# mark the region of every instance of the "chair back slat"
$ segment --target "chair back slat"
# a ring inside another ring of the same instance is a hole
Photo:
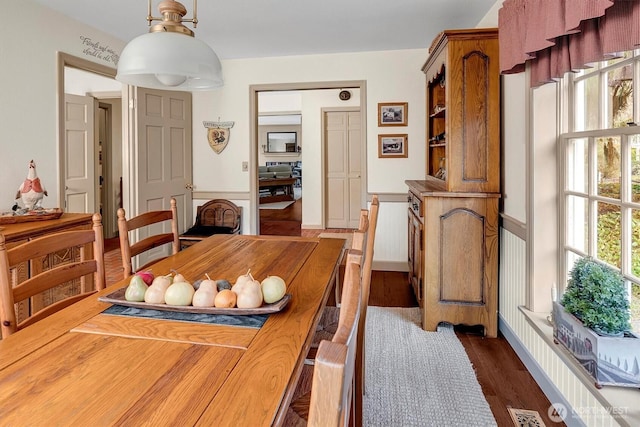
[[[74,279],[82,277],[97,272],[97,266],[98,262],[94,259],[84,261],[80,261],[66,264],[62,264],[53,268],[46,270],[34,277],[25,280],[13,288],[13,293],[15,301],[21,301],[41,293],[51,288],[50,283],[65,283]]]
[[[122,208],[118,209],[117,213],[121,255],[123,268],[123,277],[127,278],[134,272],[133,267],[133,258],[161,245],[171,243],[171,254],[176,254],[180,249],[178,225],[177,203],[174,197],[170,199],[170,210],[163,210],[146,212],[129,219],[126,218],[126,211]],[[140,236],[142,231],[149,233],[153,230],[155,225],[162,226],[166,221],[170,221],[171,233],[159,233],[140,237],[138,241],[131,245],[130,233],[137,231]],[[138,270],[142,270],[154,263],[166,257],[164,256],[150,261],[143,265],[138,267]]]
[[[78,230],[53,233],[26,242],[8,249],[3,235],[0,234],[0,326],[3,337],[10,335],[88,296],[105,287],[104,248],[103,230],[100,215],[95,213],[92,219],[93,225],[91,230]],[[59,286],[77,280],[80,284],[79,293],[61,298],[36,312],[29,313],[29,317],[18,322],[18,315],[16,311],[16,304]],[[33,269],[31,277],[19,283],[17,271],[26,263],[33,265],[42,264],[42,259],[69,250],[79,247],[79,259],[72,259],[44,271]],[[90,251],[85,249],[89,244],[93,254],[89,256]]]
[[[13,248],[7,253],[8,261],[12,266],[35,258],[42,257],[61,250],[76,246],[81,247],[96,240],[94,233],[87,233],[87,230],[75,230],[66,232],[64,241],[56,234],[51,234],[40,237],[30,241],[33,242],[37,240],[38,244],[28,245],[20,245]]]

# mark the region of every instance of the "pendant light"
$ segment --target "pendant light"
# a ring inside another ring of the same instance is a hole
[[[126,45],[122,52],[118,62],[116,80],[131,85],[155,89],[189,91],[210,90],[223,85],[221,64],[215,52],[204,42],[194,37],[194,32],[181,23],[192,22],[195,29],[197,25],[197,0],[193,4],[193,19],[183,19],[187,12],[186,8],[179,2],[172,0],[162,0],[158,6],[162,19],[151,16],[151,0],[149,0],[147,21],[151,27],[148,33],[135,38]],[[152,21],[162,21],[152,26]]]

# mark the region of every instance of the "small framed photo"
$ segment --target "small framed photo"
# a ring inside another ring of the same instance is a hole
[[[407,126],[408,112],[408,103],[404,102],[405,103],[378,103],[378,126]]]
[[[407,134],[382,134],[378,136],[378,158],[408,158]]]

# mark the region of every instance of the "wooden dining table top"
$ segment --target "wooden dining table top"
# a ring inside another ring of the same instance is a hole
[[[345,240],[277,236],[215,235],[153,265],[151,271],[157,275],[177,271],[191,281],[203,278],[226,279],[232,283],[249,269],[254,279],[261,280],[272,274],[285,279],[291,300],[281,311],[271,314],[260,328],[107,314],[102,313],[112,305],[97,299],[129,284],[123,280],[92,296],[0,341],[0,425],[101,425],[260,426],[281,424],[294,390],[315,329],[335,278]]]

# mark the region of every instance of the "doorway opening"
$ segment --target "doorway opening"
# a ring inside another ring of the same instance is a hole
[[[300,94],[296,91],[289,92],[272,92],[259,94],[258,136],[260,147],[258,153],[259,223],[260,233],[264,235],[286,235],[301,236],[303,191],[301,154],[304,143],[304,136],[302,132],[302,114],[298,111],[288,111],[288,109],[299,107]],[[275,108],[280,111],[270,111]],[[283,107],[286,111],[281,111]]]
[[[359,190],[359,207],[366,207],[366,81],[338,81],[334,82],[322,82],[257,85],[250,86],[250,134],[252,143],[250,154],[250,196],[254,207],[250,213],[251,226],[257,235],[272,232],[261,228],[261,217],[260,200],[261,188],[259,167],[267,166],[260,163],[262,153],[266,148],[265,143],[261,143],[260,134],[259,117],[266,113],[279,114],[295,112],[301,114],[302,125],[301,129],[302,141],[299,154],[299,160],[295,160],[296,166],[300,161],[300,200],[299,208],[301,234],[306,229],[323,230],[326,226],[328,189],[326,163],[326,148],[324,142],[324,121],[321,113],[322,109],[343,106],[359,107],[362,117],[359,135],[359,162],[362,168],[361,172],[362,178],[358,184]],[[313,95],[311,102],[307,99],[292,107],[280,105],[277,109],[265,109],[260,107],[260,94],[291,94],[296,92],[305,97]],[[339,92],[343,90],[350,90],[355,93],[351,105],[339,99]],[[280,216],[286,213],[269,213],[264,216]],[[283,161],[274,160],[279,164]]]
[[[102,216],[105,238],[111,238],[117,235],[116,209],[121,206],[122,196],[122,84],[115,80],[116,70],[111,68],[63,53],[58,53],[59,143],[59,206],[63,206],[66,212],[100,212]],[[74,107],[80,116],[86,116],[86,120],[73,122],[69,116]]]

